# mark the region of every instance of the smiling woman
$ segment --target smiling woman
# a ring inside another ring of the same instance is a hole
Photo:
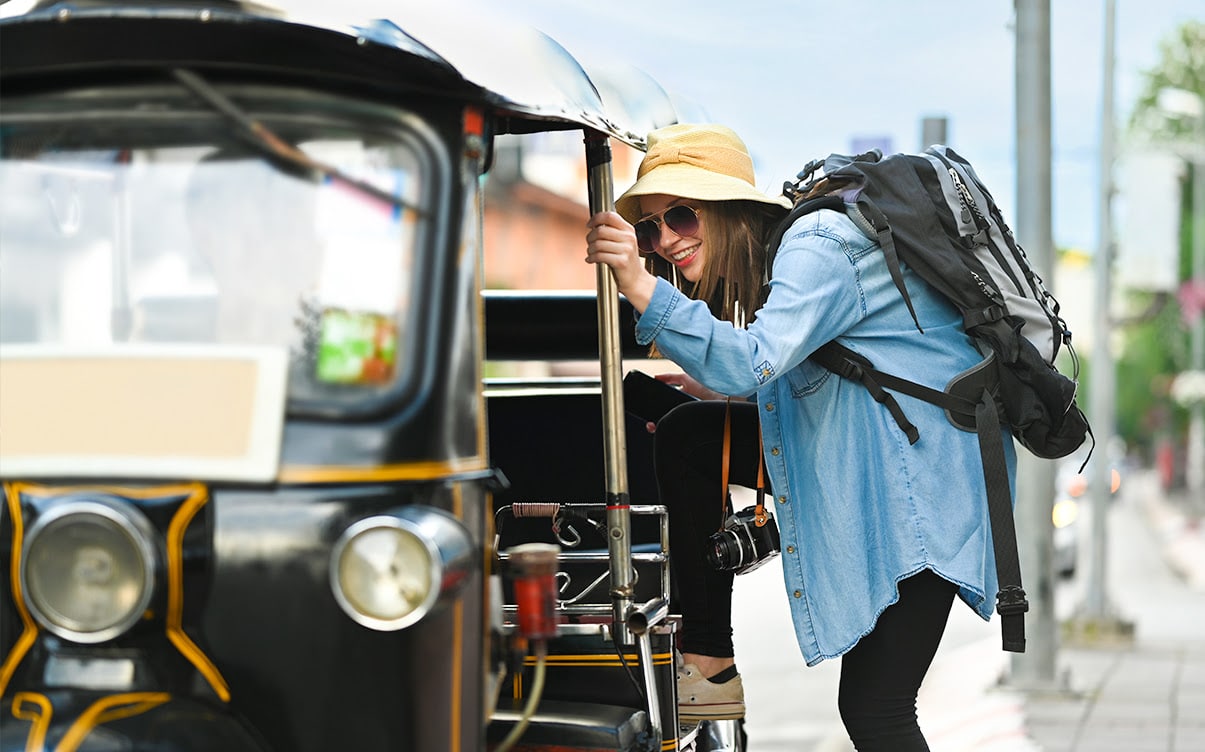
[[[655,275],[666,277],[695,298],[713,302],[716,316],[735,323],[745,321],[745,317],[760,305],[765,262],[761,247],[769,228],[783,217],[790,203],[782,196],[769,196],[756,188],[753,164],[743,140],[729,128],[718,125],[701,126],[684,124],[661,129],[649,135],[647,152],[639,167],[636,183],[615,201],[616,217],[590,234],[601,242],[592,249],[607,252],[622,246],[608,245],[632,232],[638,252],[647,258],[645,266]],[[641,291],[625,291],[639,311],[651,277],[645,277]]]
[[[743,681],[736,668],[731,623],[733,570],[707,548],[719,524],[729,525],[728,483],[761,489],[766,472],[779,518],[783,573],[799,647],[808,665],[842,656],[838,708],[858,750],[928,750],[915,714],[916,698],[957,597],[985,620],[995,611],[989,595],[1000,591],[988,519],[988,482],[976,433],[956,430],[942,409],[917,409],[908,428],[928,439],[902,443],[892,420],[882,420],[881,390],[850,390],[812,355],[829,342],[840,342],[869,363],[889,362],[932,391],[982,363],[984,357],[971,343],[960,311],[910,265],[889,263],[892,245],[846,206],[855,200],[823,182],[806,196],[829,202],[775,230],[784,206],[757,191],[744,143],[729,129],[714,124],[680,124],[653,131],[636,183],[616,203],[617,212],[598,212],[587,226],[587,261],[607,265],[637,313],[636,341],[652,344],[686,373],[661,377],[701,400],[674,408],[655,425],[654,454],[659,495],[669,509],[671,549],[683,620],[678,714],[684,718],[740,718],[745,714]],[[1009,433],[989,421],[982,433],[1000,447],[1001,502],[1010,506],[1015,454]],[[1023,628],[1018,642],[1006,630],[1004,647],[1023,651]]]

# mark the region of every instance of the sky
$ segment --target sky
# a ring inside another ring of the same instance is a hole
[[[1016,201],[1014,92],[1015,72],[1014,3],[1007,0],[844,0],[837,2],[814,0],[614,0],[590,3],[561,0],[438,0],[348,0],[338,5],[344,22],[386,16],[404,27],[407,8],[445,9],[450,23],[477,12],[501,15],[547,32],[586,65],[618,62],[642,69],[676,96],[701,106],[710,120],[731,126],[744,138],[754,158],[760,188],[774,193],[810,159],[852,150],[855,139],[889,139],[893,151],[920,150],[922,118],[947,118],[947,143],[971,161],[1008,216]],[[1093,252],[1098,243],[1104,0],[1050,0],[1054,238],[1055,245]],[[1205,20],[1205,4],[1198,0],[1116,0],[1115,108],[1119,135],[1140,90],[1142,72],[1158,64],[1158,44],[1187,19]],[[319,0],[276,0],[285,9],[315,10]]]

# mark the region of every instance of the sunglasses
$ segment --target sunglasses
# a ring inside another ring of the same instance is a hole
[[[660,240],[662,221],[672,232],[681,237],[694,237],[700,228],[698,211],[690,206],[680,204],[668,208],[659,216],[653,216],[639,221],[634,226],[638,250],[643,255],[653,254]]]

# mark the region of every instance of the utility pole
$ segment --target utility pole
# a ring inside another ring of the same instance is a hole
[[[1107,521],[1112,490],[1112,469],[1108,446],[1115,431],[1116,366],[1111,347],[1111,311],[1112,267],[1115,249],[1112,207],[1114,193],[1115,137],[1114,79],[1115,45],[1115,0],[1105,0],[1103,74],[1099,168],[1100,172],[1098,238],[1094,264],[1094,327],[1091,365],[1090,423],[1099,442],[1089,469],[1091,509],[1091,553],[1084,601],[1068,627],[1069,636],[1077,642],[1091,643],[1133,639],[1133,625],[1117,618],[1106,594],[1108,540]]]
[[[1105,525],[1112,482],[1109,452],[1109,443],[1114,432],[1116,379],[1114,358],[1111,351],[1110,318],[1114,243],[1112,217],[1114,150],[1114,42],[1115,0],[1106,0],[1104,71],[1101,120],[1099,222],[1095,266],[1095,310],[1090,411],[1092,422],[1102,443],[1091,472],[1089,486],[1092,504],[1092,552],[1088,586],[1084,604],[1084,617],[1105,619],[1109,606],[1105,593],[1107,557],[1107,529]]]
[[[1050,0],[1015,0],[1016,27],[1015,56],[1015,86],[1017,235],[1037,273],[1046,281],[1053,277],[1051,108],[1050,57]],[[1009,683],[1021,689],[1046,690],[1058,689],[1055,676],[1057,644],[1054,611],[1053,533],[1054,469],[1052,463],[1019,451],[1015,516],[1023,586],[1030,606],[1026,618],[1026,652],[1013,655]]]
[[[919,148],[922,151],[929,146],[936,144],[948,144],[947,135],[948,118],[944,116],[927,116],[922,119],[922,129],[921,142]]]

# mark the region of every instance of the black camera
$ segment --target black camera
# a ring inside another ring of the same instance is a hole
[[[779,530],[772,514],[768,511],[764,512],[766,519],[762,526],[758,526],[756,520],[757,507],[749,507],[731,515],[726,519],[722,530],[710,536],[707,556],[712,565],[719,570],[733,570],[735,574],[743,574],[754,570],[779,554],[780,548]]]

